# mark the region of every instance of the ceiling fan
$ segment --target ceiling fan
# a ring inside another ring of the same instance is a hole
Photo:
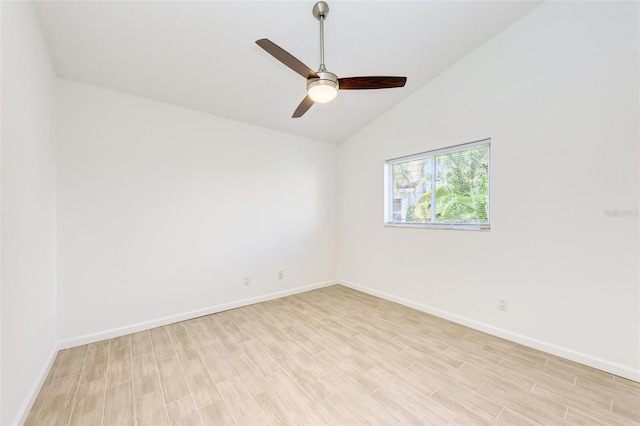
[[[327,71],[324,62],[324,23],[329,11],[328,3],[321,1],[315,4],[312,10],[313,16],[320,21],[320,68],[315,72],[295,57],[268,39],[260,39],[255,42],[268,53],[291,69],[307,79],[307,95],[299,105],[293,114],[292,118],[300,118],[315,103],[326,103],[331,101],[336,97],[338,90],[361,90],[403,87],[406,82],[406,77],[375,76],[339,78],[334,74]]]

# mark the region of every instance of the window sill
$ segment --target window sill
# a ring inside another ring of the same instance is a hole
[[[388,222],[383,224],[386,227],[410,228],[450,230],[475,231],[490,231],[490,224],[440,224],[410,223],[406,223]]]

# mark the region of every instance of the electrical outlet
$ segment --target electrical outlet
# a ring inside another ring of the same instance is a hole
[[[284,271],[280,270],[279,272],[278,270],[278,279],[283,279],[284,277]]]
[[[504,297],[499,297],[498,300],[498,309],[503,311],[507,311],[508,309],[508,299]]]
[[[245,277],[243,281],[243,282],[245,286],[249,286],[250,284],[250,279],[249,277]]]

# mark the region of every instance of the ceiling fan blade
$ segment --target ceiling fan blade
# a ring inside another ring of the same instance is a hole
[[[314,101],[308,96],[306,96],[296,109],[292,116],[292,118],[299,118],[306,113],[306,112],[314,103]]]
[[[357,77],[339,78],[339,90],[356,90],[379,89],[403,87],[405,85],[407,78],[403,77],[377,76],[370,76],[366,77]]]
[[[318,76],[316,73],[303,63],[292,55],[274,43],[267,39],[260,39],[255,42],[268,53],[288,67],[307,79],[312,78],[317,78]]]

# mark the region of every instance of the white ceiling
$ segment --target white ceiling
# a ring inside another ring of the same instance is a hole
[[[317,69],[319,60],[319,24],[312,14],[313,1],[130,1],[126,2],[94,1],[42,1],[37,6],[45,38],[58,76],[319,140],[338,143],[353,134],[539,4],[528,1],[329,1],[330,11],[325,24],[325,60],[328,70],[342,77],[365,75],[396,75],[409,77],[405,88],[370,91],[344,91],[330,104],[315,104],[302,118],[292,120],[291,115],[305,95],[305,80],[273,58],[254,43],[258,38],[269,38],[313,69]]]

